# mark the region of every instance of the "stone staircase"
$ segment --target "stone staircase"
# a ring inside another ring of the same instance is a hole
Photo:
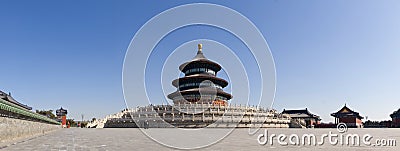
[[[294,119],[293,117],[290,122],[290,128],[307,128],[306,125],[305,121],[298,119]]]

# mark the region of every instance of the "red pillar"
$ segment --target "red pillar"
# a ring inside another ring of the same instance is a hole
[[[67,121],[66,120],[66,116],[65,115],[61,117],[62,123],[62,127],[66,127]]]

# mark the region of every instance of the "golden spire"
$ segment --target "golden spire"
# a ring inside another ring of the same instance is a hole
[[[198,52],[202,52],[202,44],[198,44]]]

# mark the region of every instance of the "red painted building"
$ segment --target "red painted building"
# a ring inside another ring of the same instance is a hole
[[[66,109],[64,109],[61,107],[60,109],[56,110],[56,114],[58,118],[61,123],[61,126],[64,128],[69,126],[69,124],[67,122],[66,117],[67,113],[68,113]]]
[[[348,127],[353,127],[362,128],[363,126],[362,120],[363,118],[359,113],[352,110],[346,106],[346,103],[338,112],[334,113],[331,114],[331,116],[335,117],[335,124],[341,123],[345,123]]]
[[[313,114],[306,108],[305,109],[293,110],[288,110],[284,109],[282,113],[282,114],[286,114],[290,116],[292,119],[296,120],[296,122],[304,123],[306,127],[313,127],[319,124],[320,124],[321,118],[320,120],[320,116]]]
[[[395,111],[391,114],[390,115],[391,119],[392,117],[392,122],[391,126],[394,127],[400,127],[400,109],[396,110],[398,111]]]

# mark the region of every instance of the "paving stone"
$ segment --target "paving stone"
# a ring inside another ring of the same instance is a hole
[[[174,148],[170,148],[154,141],[145,135],[138,129],[127,128],[105,129],[91,129],[71,128],[69,129],[63,129],[49,133],[43,136],[38,137],[20,142],[2,149],[3,150],[35,150],[42,151],[51,150],[84,151],[91,150],[95,151],[134,150],[155,150],[159,151],[170,150],[175,150]],[[284,150],[294,151],[305,150],[321,150],[328,151],[347,150],[351,151],[356,150],[362,151],[367,150],[400,150],[398,146],[375,147],[363,145],[357,146],[336,145],[336,146],[328,144],[327,142],[321,146],[317,145],[317,146],[300,145],[296,146],[282,146],[277,143],[270,145],[259,145],[257,139],[258,135],[264,133],[265,129],[259,130],[255,135],[248,135],[248,129],[243,128],[241,129],[235,129],[230,135],[213,145],[199,149],[202,150]],[[400,129],[365,129],[349,129],[345,134],[358,134],[361,136],[369,133],[375,139],[381,139],[383,138],[400,140]],[[315,134],[318,139],[323,134],[327,134],[330,132],[340,134],[336,129],[268,129],[268,134],[283,134],[288,136],[292,134],[296,134],[300,136],[304,134]],[[167,136],[171,135],[170,139],[174,140],[174,129],[147,129],[150,131],[155,131],[164,133],[168,133]],[[223,129],[213,129],[212,132],[219,131]],[[278,142],[275,138],[273,142]]]

